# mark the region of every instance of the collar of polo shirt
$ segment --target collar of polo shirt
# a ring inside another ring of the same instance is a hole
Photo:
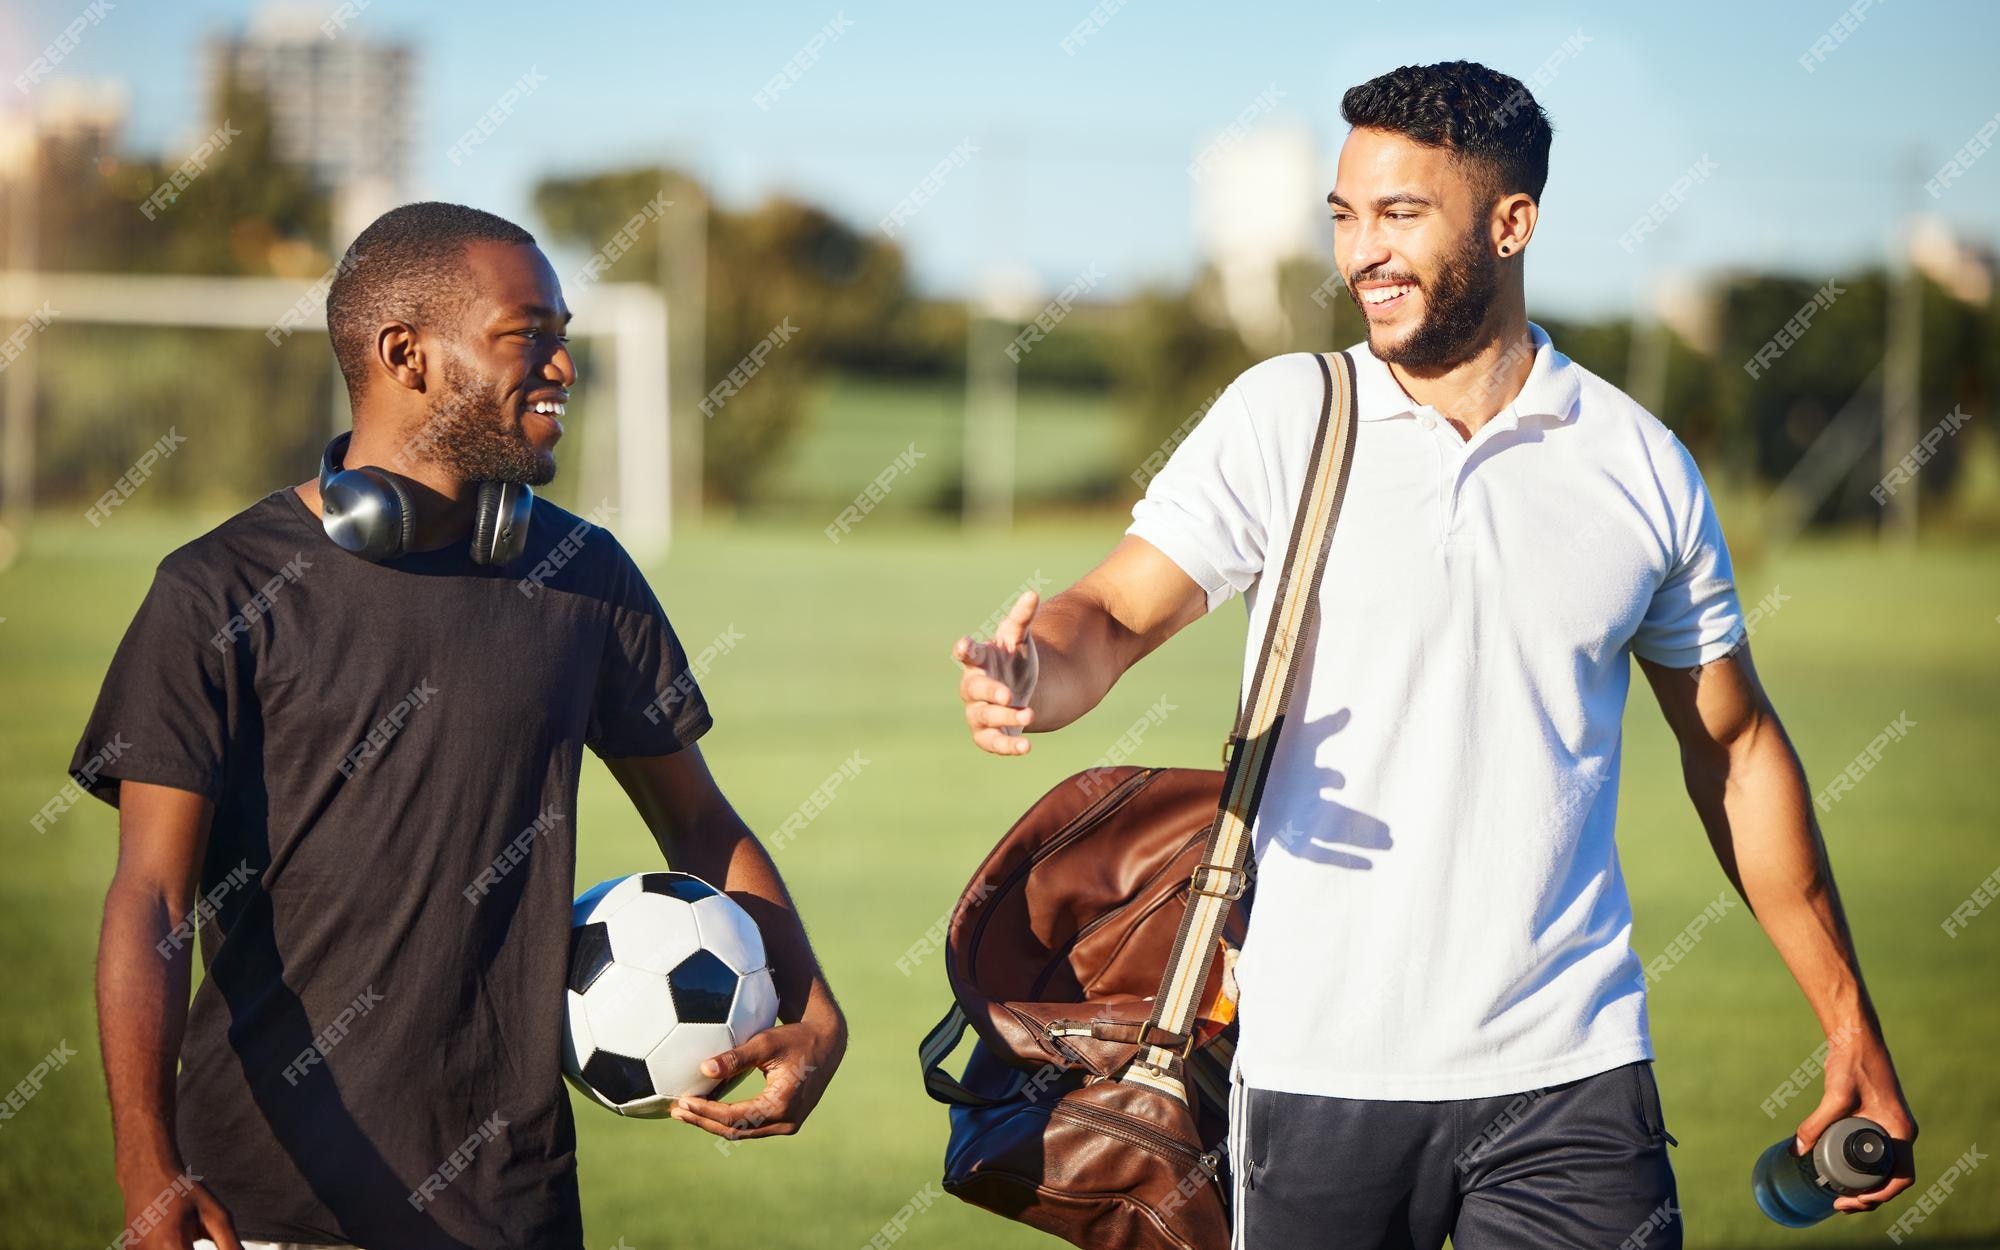
[[[1516,399],[1487,423],[1501,429],[1515,428],[1524,416],[1546,417],[1560,423],[1570,421],[1576,414],[1580,392],[1579,371],[1568,358],[1554,348],[1546,330],[1531,321],[1528,326],[1535,353],[1532,369]],[[1362,350],[1354,353],[1357,379],[1357,419],[1375,421],[1414,416],[1423,408],[1407,394],[1386,363],[1379,359],[1363,340]]]

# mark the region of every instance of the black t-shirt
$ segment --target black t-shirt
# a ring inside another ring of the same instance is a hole
[[[167,557],[119,648],[70,769],[80,786],[115,804],[122,778],[197,791],[216,804],[196,908],[206,976],[192,1000],[181,1055],[176,1130],[187,1166],[231,1208],[239,1235],[260,1240],[353,1243],[376,1250],[580,1246],[573,1122],[560,1071],[578,781],[584,745],[606,758],[674,753],[709,729],[710,715],[666,614],[614,536],[541,499],[535,502],[525,554],[504,567],[475,565],[464,542],[374,565],[336,548],[296,492],[285,488]]]

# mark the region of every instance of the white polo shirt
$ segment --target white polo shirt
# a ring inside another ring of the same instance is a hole
[[[1307,648],[1253,833],[1258,870],[1253,914],[1240,964],[1239,1075],[1254,1087],[1355,1099],[1444,1100],[1528,1091],[1651,1057],[1642,962],[1629,947],[1631,913],[1613,838],[1622,722],[1633,654],[1687,668],[1725,654],[1744,632],[1726,545],[1697,466],[1674,434],[1620,391],[1556,351],[1542,328],[1531,324],[1535,363],[1516,399],[1467,441],[1432,408],[1414,402],[1365,342],[1355,345],[1358,420],[1352,472],[1319,597],[1319,627]],[[1149,486],[1128,531],[1159,548],[1206,590],[1210,611],[1240,592],[1251,610],[1243,680],[1250,680],[1269,609],[1260,574],[1281,564],[1318,420],[1323,382],[1311,354],[1288,354],[1250,368],[1229,387]]]

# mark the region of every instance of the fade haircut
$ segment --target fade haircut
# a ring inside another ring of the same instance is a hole
[[[429,201],[406,204],[381,215],[354,240],[341,261],[327,297],[327,320],[333,350],[351,397],[358,398],[366,388],[377,332],[384,323],[399,321],[421,328],[448,328],[461,315],[472,294],[465,251],[474,242],[535,245],[535,236],[510,221],[482,210],[451,203]]]
[[[1455,61],[1423,66],[1404,66],[1349,89],[1342,98],[1341,115],[1350,126],[1394,132],[1426,147],[1445,147],[1489,204],[1508,194],[1525,193],[1539,205],[1547,176],[1552,129],[1543,110],[1520,80],[1473,62]]]

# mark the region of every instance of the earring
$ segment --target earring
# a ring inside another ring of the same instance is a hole
[[[1509,253],[1510,249],[1507,245],[1502,245],[1499,250],[1500,255],[1504,256]]]

